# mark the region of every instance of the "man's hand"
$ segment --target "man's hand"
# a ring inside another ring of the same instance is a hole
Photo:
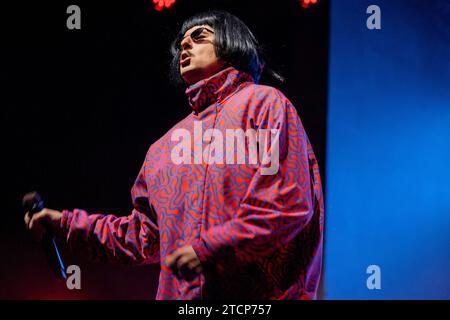
[[[44,225],[46,225],[51,228],[53,232],[57,232],[59,229],[62,213],[58,211],[50,209],[44,208],[43,210],[34,214],[30,217],[29,211],[26,213],[24,217],[25,226],[33,235],[36,240],[39,241],[41,240],[46,231]]]
[[[187,245],[177,250],[166,258],[165,262],[168,267],[174,271],[174,273],[179,279],[184,278],[188,279],[192,278],[196,275],[200,274],[203,270],[201,263],[191,245]]]

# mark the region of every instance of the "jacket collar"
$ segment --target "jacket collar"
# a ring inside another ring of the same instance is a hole
[[[201,80],[187,88],[185,92],[187,96],[190,105],[197,114],[207,107],[217,102],[221,102],[237,90],[240,85],[245,82],[254,82],[252,76],[248,73],[240,71],[233,67],[229,67],[220,71],[211,77]]]

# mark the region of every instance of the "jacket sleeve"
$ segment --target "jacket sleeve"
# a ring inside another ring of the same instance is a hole
[[[72,211],[63,210],[61,222],[61,233],[71,250],[88,256],[89,260],[138,265],[158,262],[160,258],[159,249],[159,232],[156,214],[148,200],[148,192],[144,173],[145,167],[144,163],[132,189],[132,199],[134,208],[129,216],[117,217],[113,215],[89,214],[85,210],[76,209]]]
[[[272,174],[263,174],[263,165],[260,161],[244,196],[241,200],[237,211],[234,217],[223,224],[212,227],[191,243],[201,262],[213,262],[217,263],[226,259],[228,263],[241,262],[250,262],[260,257],[268,255],[293,239],[309,222],[313,214],[313,207],[308,150],[308,139],[296,110],[290,102],[276,89],[273,94],[262,102],[261,111],[255,122],[259,129],[278,129],[279,170]],[[272,141],[270,151],[274,152],[278,146]]]

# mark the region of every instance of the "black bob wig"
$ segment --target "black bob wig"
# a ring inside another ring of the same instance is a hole
[[[172,43],[170,50],[172,55],[171,68],[171,77],[174,82],[178,84],[185,84],[180,74],[179,68],[180,54],[181,54],[180,45],[181,40],[186,31],[195,26],[202,25],[208,25],[214,29],[215,39],[215,48],[217,57],[226,62],[227,66],[232,66],[241,71],[247,72],[252,75],[255,82],[258,83],[265,68],[265,63],[260,45],[255,37],[248,27],[237,17],[225,11],[207,11],[195,15],[185,20],[176,38]],[[269,69],[265,71],[272,77],[280,82],[285,81],[279,74]]]

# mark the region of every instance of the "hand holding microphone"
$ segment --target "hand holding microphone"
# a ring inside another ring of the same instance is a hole
[[[43,238],[44,234],[48,231],[46,231],[49,226],[54,232],[59,228],[59,224],[61,219],[61,212],[55,210],[44,208],[44,209],[34,214],[32,214],[29,212],[26,213],[24,219],[27,229],[31,232],[36,240],[40,242]]]
[[[58,211],[45,208],[43,201],[39,194],[35,192],[32,192],[25,195],[23,199],[23,204],[25,212],[24,220],[26,227],[41,244],[46,255],[50,267],[57,278],[66,278],[65,268],[55,241],[54,235],[60,227],[60,224],[62,213]]]

